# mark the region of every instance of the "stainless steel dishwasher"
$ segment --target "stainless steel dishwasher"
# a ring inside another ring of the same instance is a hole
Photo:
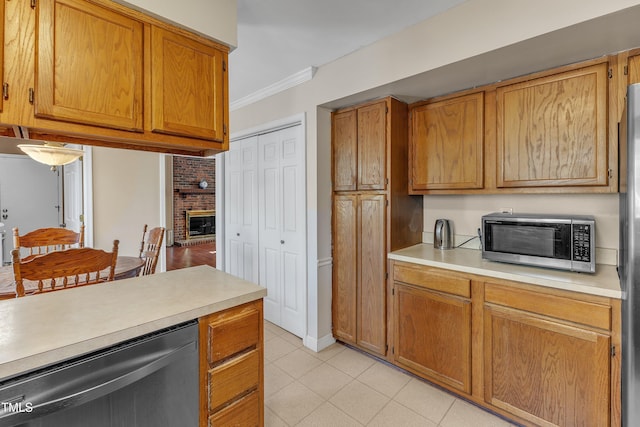
[[[104,427],[108,426],[137,427],[177,427],[198,426],[199,407],[198,398],[198,329],[196,320],[125,342],[101,351],[0,382],[0,426],[59,427]]]

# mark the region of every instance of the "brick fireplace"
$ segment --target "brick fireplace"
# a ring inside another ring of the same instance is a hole
[[[196,213],[196,220],[203,227],[210,227],[206,231],[207,236],[200,235],[200,238],[193,238],[193,234],[189,237],[187,218],[187,212],[210,212],[209,216],[213,215],[213,219],[215,222],[215,159],[209,158],[200,158],[173,156],[173,224],[174,244],[181,245],[201,243],[215,239],[215,231],[211,233],[210,223],[203,219],[202,215]],[[201,188],[201,181],[206,181],[206,188]]]

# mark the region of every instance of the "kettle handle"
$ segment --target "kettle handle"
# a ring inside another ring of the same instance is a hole
[[[434,241],[439,241],[441,242],[443,237],[442,234],[443,225],[444,225],[443,221],[436,221],[435,229],[434,233],[435,235],[434,239],[436,240]]]

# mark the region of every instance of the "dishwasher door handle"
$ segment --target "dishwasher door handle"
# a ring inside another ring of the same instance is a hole
[[[13,425],[40,418],[58,411],[83,404],[123,388],[144,378],[165,367],[175,361],[182,359],[188,352],[197,351],[197,342],[193,341],[176,348],[167,349],[151,354],[145,354],[136,358],[127,360],[124,366],[105,367],[97,374],[90,377],[94,382],[98,379],[97,383],[87,385],[85,381],[73,381],[55,388],[38,396],[38,402],[30,401],[29,396],[21,395],[25,398],[22,402],[31,407],[29,411],[18,411],[12,412],[0,407],[0,427],[7,425]],[[126,373],[122,371],[126,368]],[[11,424],[6,424],[7,420]]]

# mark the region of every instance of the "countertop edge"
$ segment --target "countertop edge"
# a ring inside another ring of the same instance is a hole
[[[0,382],[19,375],[20,375],[106,348],[118,343],[201,317],[206,315],[216,313],[240,305],[261,299],[267,295],[267,289],[255,285],[255,289],[249,290],[218,300],[203,301],[203,304],[164,316],[160,315],[145,319],[144,323],[127,325],[91,338],[39,352],[35,352],[22,357],[0,363]]]
[[[610,289],[594,286],[584,285],[577,282],[569,282],[561,280],[555,280],[528,275],[523,273],[513,273],[442,261],[415,256],[405,255],[397,252],[404,250],[388,253],[388,259],[434,267],[493,278],[513,281],[556,289],[564,290],[617,299],[622,299],[622,292],[619,290]],[[571,273],[574,274],[587,274],[585,273]]]

